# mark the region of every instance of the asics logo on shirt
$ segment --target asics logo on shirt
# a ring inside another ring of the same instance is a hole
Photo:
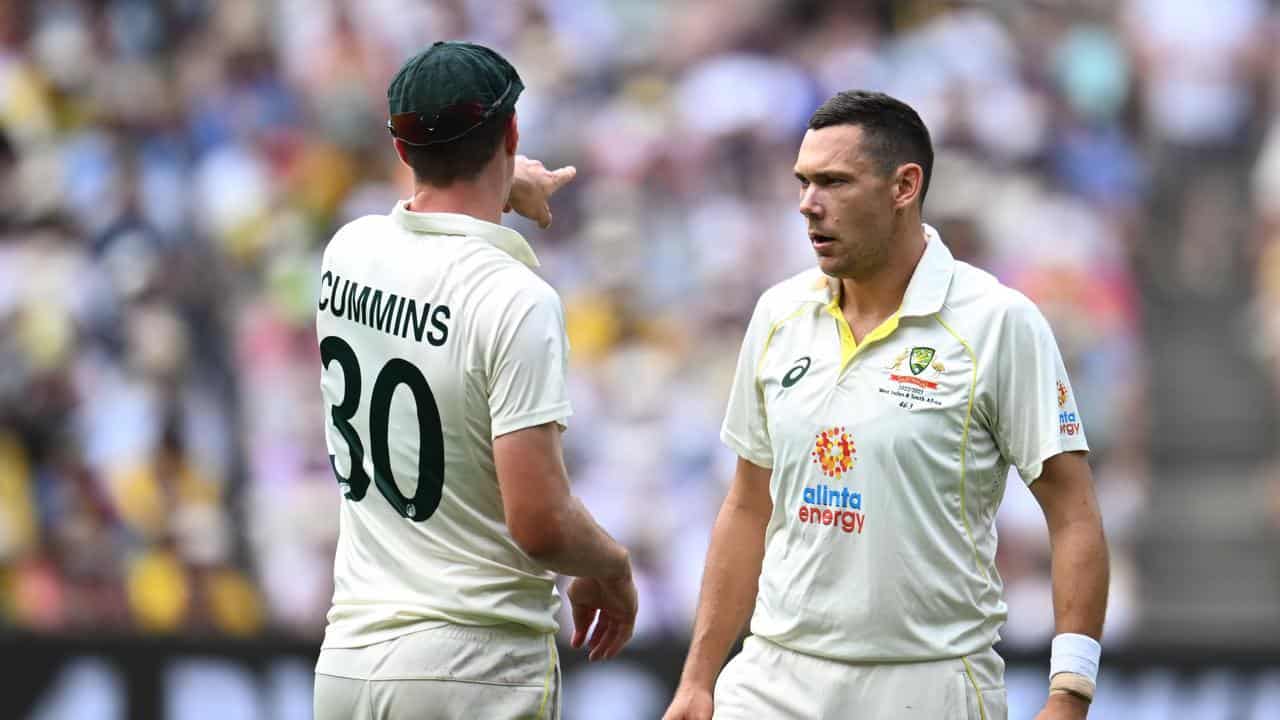
[[[796,360],[796,365],[790,369],[782,379],[781,384],[783,388],[789,388],[798,382],[807,372],[811,364],[811,360],[809,356],[804,356]]]

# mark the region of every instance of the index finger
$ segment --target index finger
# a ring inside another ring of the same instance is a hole
[[[566,166],[549,172],[550,180],[548,194],[553,193],[571,181],[576,177],[576,167],[572,166]]]

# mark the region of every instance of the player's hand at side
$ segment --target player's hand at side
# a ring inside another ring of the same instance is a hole
[[[678,689],[672,702],[662,720],[712,720],[713,714],[713,691],[704,688],[688,686],[682,684]]]
[[[1084,720],[1088,714],[1089,703],[1077,697],[1066,694],[1056,693],[1050,695],[1043,709],[1035,716],[1035,720]]]
[[[614,658],[632,637],[638,608],[637,590],[629,573],[624,577],[612,579],[577,577],[568,585],[567,596],[571,605],[574,624],[574,630],[570,645],[575,648],[581,648],[585,643],[589,651],[589,661]],[[587,638],[594,620],[594,628]]]
[[[552,215],[548,201],[552,195],[576,176],[576,168],[569,166],[550,171],[540,162],[517,154],[512,185],[504,212],[513,211],[536,222],[540,227],[545,229],[551,225]]]

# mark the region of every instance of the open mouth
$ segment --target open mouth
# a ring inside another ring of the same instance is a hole
[[[828,247],[834,244],[836,241],[834,237],[829,236],[818,233],[810,232],[809,235],[811,242],[815,248],[821,248]]]

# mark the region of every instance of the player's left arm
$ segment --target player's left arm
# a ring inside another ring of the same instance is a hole
[[[543,230],[551,225],[552,217],[549,200],[552,195],[576,176],[576,168],[568,166],[553,170],[547,169],[541,161],[534,160],[518,154],[515,159],[515,166],[512,184],[504,212],[513,211],[536,222]]]
[[[1042,473],[1029,487],[1045,514],[1051,544],[1053,600],[1056,634],[1072,633],[1100,640],[1105,616],[1109,579],[1109,557],[1099,507],[1094,490],[1092,474],[1084,452],[1063,452],[1044,461]],[[1086,717],[1090,703],[1069,692],[1052,692],[1044,708],[1036,720],[1073,720]]]

